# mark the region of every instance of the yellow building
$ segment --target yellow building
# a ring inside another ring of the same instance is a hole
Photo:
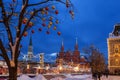
[[[113,32],[109,34],[109,38],[107,39],[108,49],[108,68],[111,73],[117,73],[115,72],[120,70],[120,24],[116,24],[114,27],[114,28]]]

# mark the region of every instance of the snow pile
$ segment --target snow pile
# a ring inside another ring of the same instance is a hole
[[[47,79],[50,80],[95,80],[93,79],[92,79],[92,75],[86,75],[88,74],[81,75],[77,75],[65,74],[66,78],[58,77],[53,78],[51,79]],[[24,74],[22,75],[16,79],[19,80],[47,80],[43,75],[40,74],[33,78],[31,78],[27,75]],[[105,77],[107,76],[103,76],[102,75],[101,80],[120,80],[120,76],[108,76],[108,78]],[[1,79],[0,78],[0,80],[1,80]]]
[[[92,76],[90,75],[73,75],[69,74],[65,76],[68,77],[64,80],[92,80]]]
[[[33,79],[24,74],[22,75],[21,76],[16,79],[18,80],[33,80]]]
[[[56,77],[49,80],[66,80],[60,77]]]
[[[38,75],[34,78],[32,79],[35,80],[48,80],[46,79],[45,78],[43,75],[40,74]]]
[[[46,79],[45,78],[44,76],[40,74],[33,78],[31,78],[27,75],[24,74],[22,75],[16,79],[19,80],[48,80]]]

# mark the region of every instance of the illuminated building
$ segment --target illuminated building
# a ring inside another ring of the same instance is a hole
[[[76,68],[85,69],[83,70],[90,68],[90,66],[87,60],[87,58],[84,58],[86,57],[80,55],[80,52],[78,48],[78,42],[76,38],[75,48],[74,46],[74,51],[69,51],[71,50],[65,51],[64,50],[64,45],[62,40],[62,43],[61,48],[59,54],[57,54],[56,63],[59,67],[60,66],[67,67],[65,66],[69,67],[69,66],[73,67],[73,69],[71,69],[76,71],[77,70],[75,69],[80,70]]]
[[[120,70],[120,24],[116,24],[114,27],[114,28],[113,32],[109,34],[109,38],[107,39],[108,49],[108,68],[110,72],[115,73],[115,71]]]

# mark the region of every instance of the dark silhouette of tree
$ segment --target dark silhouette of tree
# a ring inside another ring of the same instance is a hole
[[[97,48],[93,45],[88,46],[90,47],[83,48],[83,51],[88,54],[89,58],[88,56],[88,60],[89,62],[91,67],[91,71],[93,75],[93,77],[96,77],[96,79],[98,75],[99,80],[100,80],[100,76],[101,77],[103,72],[105,71],[106,67],[105,58],[103,54],[97,49],[99,48]]]
[[[59,13],[59,9],[58,11],[56,7],[57,6],[53,5],[57,3],[64,4],[66,8],[67,9],[69,10],[68,14],[70,14],[72,18],[74,17],[74,13],[72,9],[72,5],[73,6],[70,0],[35,0],[33,4],[33,0],[0,0],[0,28],[4,28],[5,29],[5,33],[7,33],[8,45],[7,49],[4,45],[4,40],[3,42],[1,38],[0,41],[0,56],[6,61],[9,71],[9,80],[17,80],[17,74],[18,58],[20,54],[20,50],[22,46],[20,43],[21,43],[22,38],[27,36],[28,34],[29,36],[28,31],[32,30],[31,31],[32,35],[35,31],[36,30],[30,29],[34,26],[38,27],[38,29],[41,33],[43,27],[48,29],[47,30],[46,33],[49,34],[50,34],[50,28],[53,28],[53,30],[56,30],[59,23],[60,22],[57,16]],[[58,31],[57,34],[59,35],[62,33]],[[38,26],[39,23],[39,28]],[[9,50],[9,54],[8,52]],[[14,33],[16,34],[13,34]]]

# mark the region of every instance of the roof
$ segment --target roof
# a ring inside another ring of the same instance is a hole
[[[112,34],[116,35],[114,36],[119,36],[120,34],[120,23],[116,23],[118,24],[115,24],[114,29]]]

